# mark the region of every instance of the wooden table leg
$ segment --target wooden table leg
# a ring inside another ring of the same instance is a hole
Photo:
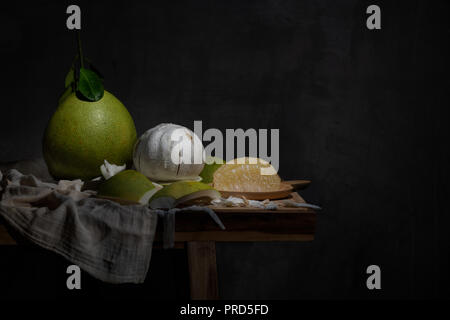
[[[196,300],[215,300],[219,299],[218,288],[217,266],[216,263],[216,250],[214,241],[195,241],[191,242],[187,242],[187,251],[190,282],[190,291],[191,299]]]

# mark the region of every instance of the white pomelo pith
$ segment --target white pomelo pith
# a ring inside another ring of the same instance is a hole
[[[113,200],[121,200],[125,203],[127,202],[132,203],[147,204],[149,200],[156,192],[163,187],[153,183],[146,177],[142,174],[134,170],[126,170],[117,174],[100,184],[97,195],[104,198],[109,198]]]
[[[203,157],[204,149],[201,141],[197,135],[189,129],[179,125],[164,123],[148,130],[139,138],[134,147],[133,158],[134,165],[137,170],[153,181],[166,182],[184,180],[197,180],[204,166],[203,161]]]
[[[220,193],[209,185],[200,182],[190,181],[178,181],[166,186],[154,194],[150,202],[150,207],[153,209],[168,209],[176,207],[182,204],[198,203],[209,204],[211,200],[218,199],[221,197]]]

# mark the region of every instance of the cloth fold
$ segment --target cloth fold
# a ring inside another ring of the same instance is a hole
[[[157,224],[158,213],[142,205],[122,206],[112,201],[88,197],[92,194],[88,191],[81,191],[82,181],[61,181],[57,184],[43,182],[32,175],[24,175],[13,169],[5,173],[0,172],[0,191],[2,195],[0,203],[0,216],[17,232],[34,243],[42,247],[58,253],[96,278],[109,283],[142,283],[145,279],[149,267],[152,251],[153,242]]]

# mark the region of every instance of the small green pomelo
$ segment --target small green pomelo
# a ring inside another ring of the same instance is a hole
[[[217,199],[221,197],[220,193],[209,185],[204,183],[193,181],[178,181],[164,187],[153,195],[150,202],[150,207],[153,209],[170,209],[182,204],[205,202],[209,203],[212,199]]]
[[[161,187],[152,183],[149,179],[142,174],[134,170],[126,170],[117,174],[100,184],[97,195],[101,197],[124,200],[142,204],[147,204],[149,200]]]
[[[213,178],[214,172],[224,164],[224,160],[217,157],[208,157],[205,162],[204,168],[203,169],[200,174],[203,183],[211,183],[213,182]]]
[[[43,154],[50,173],[56,179],[77,179],[88,180],[101,175],[100,168],[104,160],[117,165],[130,164],[132,160],[132,153],[137,136],[134,122],[128,111],[120,101],[110,93],[105,90],[103,96],[100,100],[93,102],[81,100],[73,93],[61,100],[58,107],[48,123],[43,140]]]

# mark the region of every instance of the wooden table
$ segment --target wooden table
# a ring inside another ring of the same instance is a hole
[[[283,241],[295,242],[302,241],[312,241],[314,237],[316,214],[314,210],[305,208],[285,208],[274,211],[256,209],[232,207],[228,208],[213,208],[227,229],[222,231],[209,216],[202,212],[185,212],[176,216],[175,248],[185,248],[187,252],[190,282],[190,293],[192,299],[219,299],[216,259],[216,242],[260,242]],[[12,245],[17,244],[7,232],[4,226],[0,225],[0,245]],[[162,227],[159,223],[156,234],[155,247],[160,246],[162,235]],[[291,194],[292,200],[299,202],[306,202],[295,192]]]

